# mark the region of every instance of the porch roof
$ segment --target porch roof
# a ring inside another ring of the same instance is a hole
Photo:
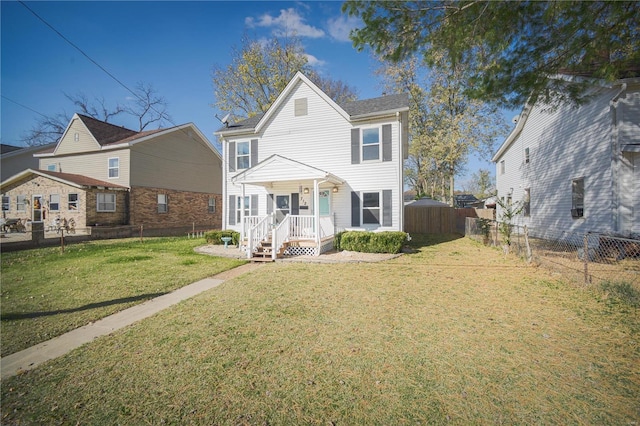
[[[296,182],[317,180],[326,181],[336,185],[342,184],[344,181],[338,177],[328,172],[291,159],[275,154],[252,167],[232,177],[231,182],[241,184],[251,184],[263,186],[268,186],[276,182],[286,182],[291,181]]]

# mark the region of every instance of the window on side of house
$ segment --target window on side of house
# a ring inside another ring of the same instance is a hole
[[[237,170],[250,168],[250,144],[247,140],[247,142],[238,142],[236,145],[237,149],[236,154]]]
[[[530,217],[530,188],[525,188],[524,190],[523,211],[523,215],[528,217],[529,215]]]
[[[69,193],[68,196],[68,210],[71,211],[77,211],[78,209],[79,195],[76,193]]]
[[[208,202],[208,213],[215,213],[216,211],[216,201],[215,197],[209,197]]]
[[[119,159],[120,158],[117,157],[113,158],[109,158],[108,161],[108,177],[111,178],[118,178],[119,176]]]
[[[111,193],[97,193],[97,212],[116,212],[116,195]]]
[[[47,171],[54,171],[55,173],[56,169],[56,164],[48,164],[47,167]]]
[[[157,207],[158,213],[167,213],[168,211],[168,198],[166,194],[158,194],[157,197]]]
[[[2,211],[6,211],[10,210],[10,197],[8,196],[2,195]]]
[[[528,147],[526,148],[525,149],[525,160],[524,158],[525,164],[529,164],[530,162],[530,151]]]
[[[380,224],[381,210],[381,200],[379,192],[363,192],[362,195],[362,224]]]
[[[16,207],[17,211],[26,211],[26,196],[24,195],[17,195],[16,198]]]
[[[60,209],[60,198],[59,194],[51,194],[49,197],[49,210],[52,211],[59,211]]]
[[[368,128],[362,129],[362,161],[374,161],[380,159],[380,151],[381,143],[380,128],[376,127],[377,128]]]
[[[294,100],[294,116],[298,117],[299,116],[306,116],[308,113],[308,107],[307,98],[300,98]]]
[[[584,178],[580,178],[572,180],[572,206],[571,213],[573,218],[579,218],[584,216]]]
[[[505,173],[505,160],[501,160],[499,164],[500,164],[500,173],[501,175]]]

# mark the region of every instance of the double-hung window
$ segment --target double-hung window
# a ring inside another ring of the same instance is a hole
[[[215,213],[216,211],[216,201],[215,197],[209,197],[208,202],[208,213]]]
[[[571,213],[573,218],[579,218],[584,216],[584,178],[580,178],[572,180],[572,206]]]
[[[376,127],[377,128],[368,128],[362,129],[362,160],[365,161],[380,160],[380,147],[381,145],[380,128]]]
[[[378,192],[364,192],[362,195],[362,224],[380,224],[380,210],[381,212],[380,193]]]
[[[528,217],[529,215],[530,217],[530,188],[525,188],[524,191],[523,211],[523,215]]]
[[[246,217],[250,216],[251,209],[250,208],[250,198],[249,196],[245,196],[244,198],[239,196],[237,199],[236,219],[236,223],[241,223],[242,212],[244,209],[244,217]]]
[[[79,197],[77,193],[72,193],[68,194],[68,210],[73,211],[77,211],[78,207]]]
[[[2,211],[6,211],[10,210],[10,197],[8,196],[2,195]]]
[[[237,166],[237,170],[250,168],[250,142],[239,142],[236,144],[237,150],[236,154]]]
[[[59,194],[51,194],[49,197],[49,210],[52,211],[59,211],[60,209],[60,198]]]
[[[168,198],[166,194],[158,194],[157,197],[157,203],[158,213],[167,213],[168,211]]]
[[[118,178],[119,176],[119,159],[120,158],[117,157],[113,158],[109,158],[108,161],[108,177],[111,178]]]
[[[116,195],[111,193],[97,193],[97,212],[116,212]]]
[[[17,211],[26,211],[26,199],[25,195],[17,195],[16,200],[16,207]]]

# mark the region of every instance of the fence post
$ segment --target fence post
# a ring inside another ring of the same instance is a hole
[[[61,253],[64,253],[64,228],[60,228],[61,236]]]
[[[532,256],[531,248],[530,246],[528,236],[528,229],[527,225],[524,225],[524,237],[526,249],[527,258],[527,262],[531,264]]]
[[[583,256],[584,260],[584,280],[585,285],[589,285],[588,266],[588,259],[589,255],[588,246],[588,241],[589,233],[586,233],[583,239],[583,246],[584,252]]]

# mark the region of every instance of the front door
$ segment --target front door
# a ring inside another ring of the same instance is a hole
[[[44,220],[43,213],[43,207],[42,203],[43,201],[42,196],[38,195],[34,195],[32,199],[33,212],[32,213],[32,221],[35,222],[39,222]]]
[[[284,218],[288,214],[290,214],[290,195],[276,195],[276,223],[280,223]]]

